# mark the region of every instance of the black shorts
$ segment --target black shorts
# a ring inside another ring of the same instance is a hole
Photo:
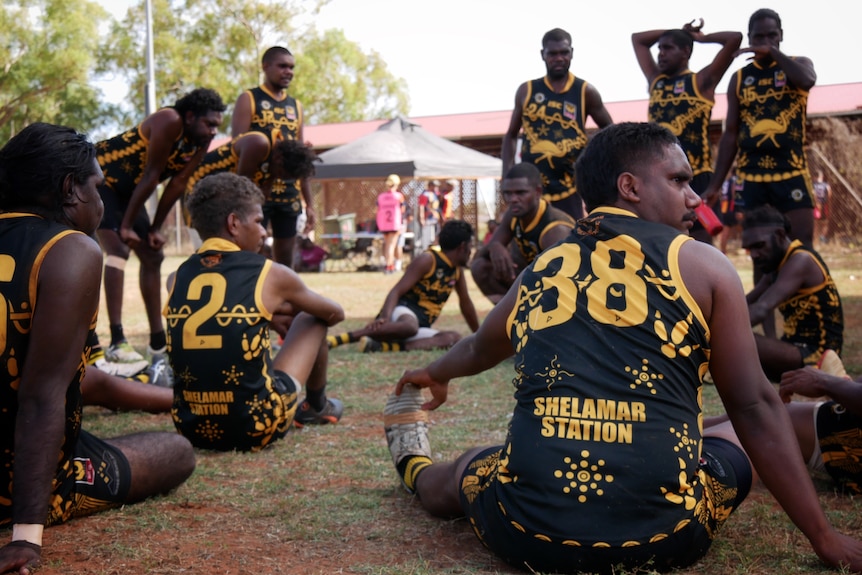
[[[862,495],[862,417],[849,412],[839,403],[833,401],[822,404],[818,409],[816,415],[816,432],[825,469],[843,492],[850,494]]]
[[[774,182],[765,182],[743,181],[741,193],[744,202],[745,210],[752,210],[766,204],[771,205],[783,213],[797,209],[805,208],[814,209],[813,186],[808,173],[785,180]]]
[[[746,454],[737,446],[723,439],[706,437],[703,441],[703,453],[700,465],[704,473],[704,508],[708,514],[707,526],[696,521],[658,541],[643,545],[610,548],[567,545],[545,541],[512,526],[512,519],[502,517],[495,493],[496,473],[501,447],[493,447],[479,453],[466,468],[461,479],[460,496],[461,505],[474,531],[484,545],[508,563],[519,568],[542,572],[583,572],[613,573],[621,567],[628,569],[641,568],[649,562],[651,568],[661,571],[688,566],[702,558],[708,550],[717,530],[746,497],[752,482],[752,470]],[[539,509],[537,513],[554,513],[554,509]]]
[[[130,201],[130,197],[119,194],[110,187],[106,185],[102,185],[97,188],[104,205],[104,214],[98,229],[111,230],[118,233],[124,215]],[[136,216],[133,222],[133,229],[140,238],[146,238],[151,228],[149,217],[144,206]]]
[[[271,224],[272,236],[278,239],[288,239],[297,236],[297,226],[298,216],[302,213],[301,206],[297,212],[295,205],[288,203],[266,202],[263,207],[264,220],[263,225]]]
[[[121,450],[98,438],[82,430],[79,436],[71,462],[71,472],[55,491],[52,498],[46,525],[52,525],[62,523],[74,517],[79,517],[117,507],[125,503],[131,480],[131,470],[127,459]]]

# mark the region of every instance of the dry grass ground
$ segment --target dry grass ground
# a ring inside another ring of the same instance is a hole
[[[480,547],[465,522],[433,520],[399,487],[382,434],[380,413],[387,393],[403,369],[425,363],[438,355],[432,352],[364,355],[349,347],[332,351],[330,370],[331,393],[345,401],[346,413],[340,425],[304,429],[258,455],[198,452],[198,468],[190,480],[170,495],[59,526],[46,531],[43,574],[216,573],[364,574],[368,575],[493,574],[514,572]],[[747,502],[733,517],[705,559],[684,573],[708,575],[827,572],[766,491],[756,487]],[[433,414],[432,444],[439,457],[453,457],[468,445],[499,443],[503,438],[511,401],[511,366],[504,364],[481,376],[454,383],[448,404]],[[348,318],[340,328],[362,325],[377,313],[385,294],[397,278],[377,273],[304,274],[307,284],[344,304]],[[862,286],[859,250],[824,250],[843,296],[847,324],[845,358],[851,372],[862,374]],[[87,408],[84,426],[103,437],[140,430],[172,429],[168,415],[118,414]],[[862,539],[860,500],[836,495],[823,483],[820,497],[833,522],[842,530]],[[129,264],[126,304],[126,333],[139,349],[146,345],[147,330],[134,277],[135,260]],[[466,332],[455,301],[449,302],[439,325]],[[746,285],[750,285],[750,264],[743,254],[731,255]],[[713,388],[707,388],[706,409],[711,415],[722,410]],[[485,315],[491,306],[472,288],[480,315]],[[165,262],[164,273],[172,271],[181,260],[175,257]],[[106,316],[103,310],[99,334],[107,341]]]

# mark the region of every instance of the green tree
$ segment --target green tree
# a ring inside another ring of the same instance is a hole
[[[385,117],[397,112],[406,113],[408,103],[404,81],[393,77],[377,53],[364,54],[358,45],[347,40],[339,30],[320,35],[310,22],[327,0],[300,2],[296,0],[153,0],[154,49],[157,101],[161,105],[169,105],[195,86],[216,89],[228,104],[232,104],[241,91],[260,82],[260,55],[269,46],[282,45],[290,49],[297,59],[296,78],[290,89],[291,94],[303,103],[307,122],[348,121]],[[116,74],[129,79],[129,103],[137,112],[130,109],[126,120],[140,121],[146,79],[144,5],[143,1],[129,10],[125,18],[114,25],[99,58],[99,72]]]
[[[97,3],[87,0],[72,2],[61,0],[21,0],[17,2],[4,1],[0,6],[0,61],[3,67],[0,77],[0,140],[5,141],[29,123],[40,121],[69,125],[79,130],[88,132],[97,125],[102,114],[111,110],[100,102],[100,93],[89,84],[99,43],[98,24],[109,16]]]

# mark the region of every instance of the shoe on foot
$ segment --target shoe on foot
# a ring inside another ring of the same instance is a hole
[[[92,365],[101,371],[117,377],[126,378],[130,378],[146,370],[149,365],[147,361],[143,359],[137,362],[125,363],[120,363],[109,361],[104,358],[99,358]]]
[[[110,345],[105,351],[106,359],[111,362],[120,363],[133,363],[145,360],[144,356],[139,353],[126,341],[123,341],[116,344]]]
[[[359,346],[360,352],[365,353],[371,353],[378,352],[382,350],[382,343],[368,336],[362,336],[359,340]]]
[[[431,459],[432,454],[430,444],[428,440],[428,412],[421,409],[424,401],[420,387],[409,384],[404,386],[400,396],[393,393],[388,398],[383,413],[384,428],[390,452],[394,463],[397,467],[401,460],[408,456],[414,455],[427,457]]]
[[[173,371],[166,354],[154,356],[154,360],[147,370],[150,379],[149,383],[160,387],[173,388],[174,384],[174,376]]]
[[[294,424],[297,428],[301,428],[306,425],[313,425],[334,424],[341,420],[343,412],[343,403],[337,399],[328,398],[326,404],[322,410],[317,411],[311,406],[307,400],[304,400],[297,409],[294,418]]]

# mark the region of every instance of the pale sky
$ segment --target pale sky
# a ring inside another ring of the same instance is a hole
[[[555,26],[572,33],[574,54],[571,71],[596,86],[606,102],[646,99],[646,82],[636,62],[630,40],[632,32],[660,28],[676,28],[693,19],[704,18],[704,31],[737,30],[745,34],[750,13],[761,7],[770,7],[780,14],[785,36],[780,48],[787,54],[807,56],[813,60],[820,85],[862,82],[862,67],[857,63],[862,50],[862,3],[833,0],[806,2],[800,0],[691,2],[682,7],[668,2],[649,2],[642,0],[611,0],[587,2],[580,0],[546,0],[533,4],[520,0],[331,0],[315,21],[317,29],[341,28],[347,38],[361,45],[365,51],[374,50],[386,61],[391,73],[407,81],[411,103],[409,115],[415,117],[512,109],[516,88],[523,81],[544,75],[545,69],[540,56],[542,34]],[[690,64],[695,71],[707,65],[717,51],[717,45],[696,44]],[[116,15],[121,15],[132,0],[99,0]],[[730,71],[747,64],[744,54],[731,65]],[[725,75],[716,92],[725,93],[729,75]],[[289,38],[279,41],[290,47]]]

